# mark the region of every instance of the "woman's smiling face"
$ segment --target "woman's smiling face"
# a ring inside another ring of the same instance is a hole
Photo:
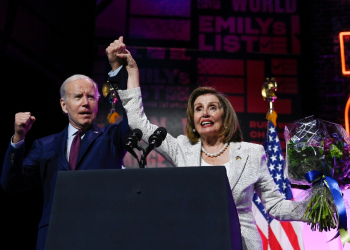
[[[218,136],[222,130],[223,122],[223,117],[224,111],[221,104],[219,100],[215,95],[211,94],[203,94],[205,95],[198,96],[194,103],[194,122],[195,128],[202,139],[208,136]]]

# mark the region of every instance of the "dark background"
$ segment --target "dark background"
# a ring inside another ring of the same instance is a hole
[[[99,46],[106,47],[111,41],[111,37],[103,38],[96,33],[95,20],[112,1],[62,1],[58,0],[46,2],[38,1],[2,0],[0,4],[0,77],[3,91],[1,100],[2,112],[2,127],[0,162],[2,162],[13,132],[14,116],[16,112],[30,111],[37,119],[26,139],[26,151],[30,148],[33,140],[62,130],[67,124],[67,117],[62,113],[59,103],[59,87],[66,78],[77,73],[93,76],[94,61]],[[298,1],[300,20],[301,59],[298,85],[302,110],[300,118],[310,115],[344,125],[344,110],[349,92],[349,78],[342,76],[340,68],[339,44],[336,39],[340,31],[350,30],[350,1],[327,0],[323,1],[313,0],[311,1]],[[0,249],[35,249],[37,225],[41,215],[42,200],[40,186],[36,188],[12,195],[5,194],[0,187]],[[107,71],[102,73],[102,80]],[[119,35],[127,35],[120,31]],[[106,105],[103,99],[101,104]]]
[[[59,102],[60,97],[59,92],[60,84],[67,78],[76,73],[92,75],[94,39],[95,1],[50,1],[46,3],[39,1],[6,1],[0,1],[0,65],[2,93],[1,104],[3,112],[2,119],[1,151],[0,158],[2,163],[13,132],[14,113],[29,111],[37,118],[31,130],[26,137],[26,152],[29,149],[34,139],[59,132],[67,125],[67,118],[62,112]],[[35,249],[37,229],[38,222],[41,216],[42,199],[40,185],[35,188],[18,194],[11,195],[5,194],[0,188],[0,208],[1,223],[0,249]]]

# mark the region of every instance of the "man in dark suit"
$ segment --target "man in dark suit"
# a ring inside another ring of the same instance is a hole
[[[34,141],[28,155],[24,158],[24,138],[36,119],[30,112],[23,112],[15,114],[15,132],[12,138],[5,156],[1,179],[1,185],[6,193],[15,193],[28,189],[38,184],[42,185],[44,201],[42,217],[40,221],[36,248],[40,250],[44,249],[52,205],[57,175],[58,171],[71,171],[99,169],[121,169],[123,158],[126,152],[124,144],[125,139],[129,132],[128,122],[124,112],[123,121],[118,124],[112,124],[101,129],[94,125],[98,109],[99,92],[96,83],[88,77],[83,75],[75,75],[68,78],[61,86],[61,105],[63,112],[68,115],[69,125],[61,132]],[[126,48],[121,37],[108,47],[114,50],[106,50],[107,55],[114,74],[110,76],[110,80],[117,84],[120,89],[125,89],[128,75],[123,63],[123,59],[118,58],[115,54],[124,52]]]

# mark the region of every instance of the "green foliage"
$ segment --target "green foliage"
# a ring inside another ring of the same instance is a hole
[[[321,142],[314,145],[309,145],[305,143],[294,143],[291,139],[288,143],[287,151],[289,164],[288,167],[288,175],[294,180],[305,180],[303,175],[312,170],[325,171],[332,169],[336,170],[335,165],[339,159],[342,159],[344,150],[342,141],[337,141],[335,144],[332,138],[326,142],[323,139]],[[312,230],[328,231],[337,227],[337,218],[338,214],[337,209],[333,208],[333,203],[330,197],[333,197],[327,192],[330,192],[329,188],[325,187],[321,187],[322,191],[312,196],[308,203],[307,208],[301,219],[305,221],[310,225]]]
[[[326,162],[326,166],[330,169],[334,168],[335,159],[341,159],[343,155],[344,148],[341,141],[337,141],[336,144],[331,143],[328,145],[328,149],[324,149],[325,142],[323,139],[319,145],[307,145],[304,143],[295,144],[291,139],[288,143],[288,151],[287,149],[289,163],[288,166],[288,171],[292,178],[296,178],[298,180],[303,179],[304,174],[312,170],[323,170],[324,166],[324,161]]]
[[[301,219],[307,222],[308,226],[311,224],[311,229],[314,231],[319,230],[320,232],[325,231],[329,231],[337,227],[337,216],[336,209],[334,209],[331,201],[329,200],[327,192],[329,192],[327,188],[323,188],[322,193],[317,195],[312,196],[308,203],[307,208]]]
[[[344,154],[342,152],[336,145],[332,144],[331,144],[330,151],[330,155],[333,159],[334,157],[338,158],[342,158],[340,157]]]

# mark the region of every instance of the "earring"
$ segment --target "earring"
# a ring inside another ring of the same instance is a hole
[[[194,134],[196,131],[194,128],[193,130]]]

